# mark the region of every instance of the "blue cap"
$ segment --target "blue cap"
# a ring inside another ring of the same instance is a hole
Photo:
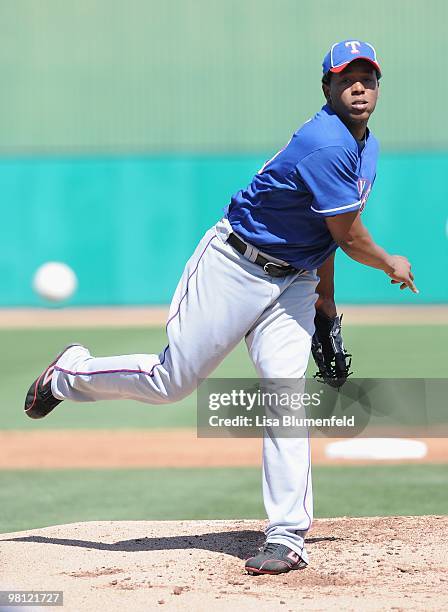
[[[322,66],[324,75],[329,72],[338,73],[342,71],[353,61],[360,59],[366,60],[372,64],[381,76],[381,70],[377,61],[376,52],[374,48],[371,44],[357,40],[349,39],[338,43],[333,44],[330,50],[325,57]]]

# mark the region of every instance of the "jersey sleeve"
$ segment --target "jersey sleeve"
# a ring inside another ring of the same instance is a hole
[[[318,150],[308,155],[299,162],[296,167],[302,180],[312,195],[311,210],[322,216],[332,216],[355,211],[361,207],[358,186],[358,177],[353,168],[355,162],[350,151],[341,146],[329,146]]]

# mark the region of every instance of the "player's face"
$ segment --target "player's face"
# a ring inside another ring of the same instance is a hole
[[[328,101],[333,109],[343,121],[349,124],[365,124],[373,112],[375,108],[378,96],[378,81],[376,72],[373,66],[368,62],[364,60],[358,60],[349,64],[346,69],[339,73],[332,73],[330,84],[324,87],[324,92]]]

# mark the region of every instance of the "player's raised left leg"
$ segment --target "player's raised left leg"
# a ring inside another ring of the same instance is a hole
[[[226,231],[221,232],[218,225],[207,233],[188,262],[177,288],[171,305],[167,327],[168,345],[158,354],[140,354],[105,357],[93,357],[85,347],[77,346],[70,348],[52,365],[51,392],[56,400],[68,399],[81,402],[88,402],[107,399],[131,399],[151,404],[173,403],[190,394],[203,378],[207,377],[244,336],[272,300],[272,282],[262,268],[245,259],[226,242]],[[31,410],[26,407],[28,415],[48,413],[47,408],[35,404]]]

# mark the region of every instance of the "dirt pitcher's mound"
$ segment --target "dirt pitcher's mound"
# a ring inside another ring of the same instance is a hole
[[[448,610],[448,517],[429,516],[316,520],[307,540],[310,562],[308,569],[283,575],[250,577],[243,570],[244,560],[262,544],[264,523],[260,521],[187,521],[78,523],[0,536],[0,581],[2,590],[15,589],[64,591],[64,611],[99,611],[196,610],[295,611],[300,609],[315,610]]]

